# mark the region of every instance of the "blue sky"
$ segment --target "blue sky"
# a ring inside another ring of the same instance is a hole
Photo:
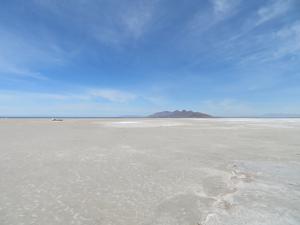
[[[300,2],[296,0],[185,0],[135,0],[129,1],[117,0],[30,0],[24,1],[2,0],[0,10],[0,115],[21,116],[98,116],[143,115],[164,110],[187,109],[223,116],[236,116],[259,115],[267,113],[281,113],[300,114]]]

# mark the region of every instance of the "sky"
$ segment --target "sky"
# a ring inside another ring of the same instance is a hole
[[[0,15],[0,116],[110,116],[147,115],[158,111],[182,109],[204,112],[217,116],[254,116],[272,113],[300,114],[300,0],[294,0],[127,0],[29,0],[25,1],[9,0],[1,0]]]

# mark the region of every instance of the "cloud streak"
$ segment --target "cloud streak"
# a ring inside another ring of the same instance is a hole
[[[79,1],[81,0],[69,1],[64,0],[62,1],[36,1],[36,4],[47,12],[49,12],[62,20],[71,22],[64,25],[71,25],[72,29],[79,30],[90,37],[92,37],[100,43],[114,47],[137,41],[143,37],[151,27],[152,23],[155,19],[155,14],[157,7],[158,1],[155,0],[151,1],[142,0],[126,1],[125,2],[119,1],[108,1],[110,0],[98,1],[94,0],[88,1]],[[75,23],[77,27],[73,27]]]
[[[103,99],[108,100],[112,102],[116,102],[123,103],[134,100],[138,97],[136,95],[131,93],[113,89],[94,89],[90,91],[87,94],[93,97],[98,98],[98,97]]]
[[[211,0],[211,1],[213,5],[214,14],[218,17],[223,18],[227,15],[233,13],[239,4],[240,2],[240,0]]]
[[[0,93],[0,116],[25,116],[29,115],[40,116],[49,116],[53,115],[68,116],[108,116],[127,115],[132,114],[132,109],[128,106],[139,97],[135,94],[115,89],[96,89],[86,88],[73,92],[55,92],[51,93],[47,92],[13,91],[7,90],[9,91],[1,90]]]
[[[4,27],[0,27],[0,76],[8,78],[10,77],[23,78],[28,78],[40,80],[46,80],[49,78],[47,76],[39,72],[41,66],[50,65],[59,65],[66,60],[66,56],[65,52],[56,46],[55,43],[49,42],[41,37],[30,39],[25,36],[29,35],[21,32]]]
[[[84,88],[86,89],[78,93],[69,93],[71,92],[63,93],[58,93],[36,92],[24,92],[16,91],[17,92],[10,91],[0,91],[0,99],[12,99],[10,100],[17,99],[38,99],[63,101],[68,100],[91,101],[99,99],[102,99],[117,103],[124,103],[129,102],[135,100],[138,96],[135,94],[115,89],[103,89],[97,88],[99,89]]]
[[[291,8],[293,1],[291,0],[275,0],[270,4],[260,8],[259,9],[257,12],[257,19],[255,23],[255,26],[257,26],[269,21],[285,13]]]
[[[203,51],[207,46],[200,46],[203,52],[201,55],[206,54],[208,56],[220,61],[233,64],[239,67],[246,67],[250,64],[255,64],[260,65],[264,63],[270,63],[292,56],[296,59],[299,51],[299,23],[298,21],[291,23],[283,23],[285,16],[287,17],[289,12],[293,9],[294,1],[290,0],[273,0],[262,6],[260,5],[256,9],[249,12],[249,17],[239,17],[241,26],[234,29],[230,29],[224,33],[220,33],[221,39],[217,36],[213,36],[208,42],[210,45],[207,51]],[[217,0],[215,1],[215,6],[220,12],[229,8],[223,1],[218,2]],[[278,25],[269,27],[267,23],[272,21]]]

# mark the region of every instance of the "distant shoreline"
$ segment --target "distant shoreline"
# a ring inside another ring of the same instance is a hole
[[[0,116],[0,119],[50,119],[54,118],[69,119],[300,119],[300,116],[294,117],[266,117],[260,116],[254,117],[248,116],[250,117],[224,117],[218,116],[207,118],[188,118],[190,117],[182,118],[154,118],[145,116],[144,118],[143,116],[137,117],[139,116],[133,117],[125,117],[119,116],[121,117],[116,116],[108,117],[89,117],[71,116],[73,117],[65,116]]]

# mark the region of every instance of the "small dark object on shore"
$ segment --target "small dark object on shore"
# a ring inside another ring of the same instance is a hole
[[[64,121],[62,119],[54,118],[52,118],[51,121]]]

